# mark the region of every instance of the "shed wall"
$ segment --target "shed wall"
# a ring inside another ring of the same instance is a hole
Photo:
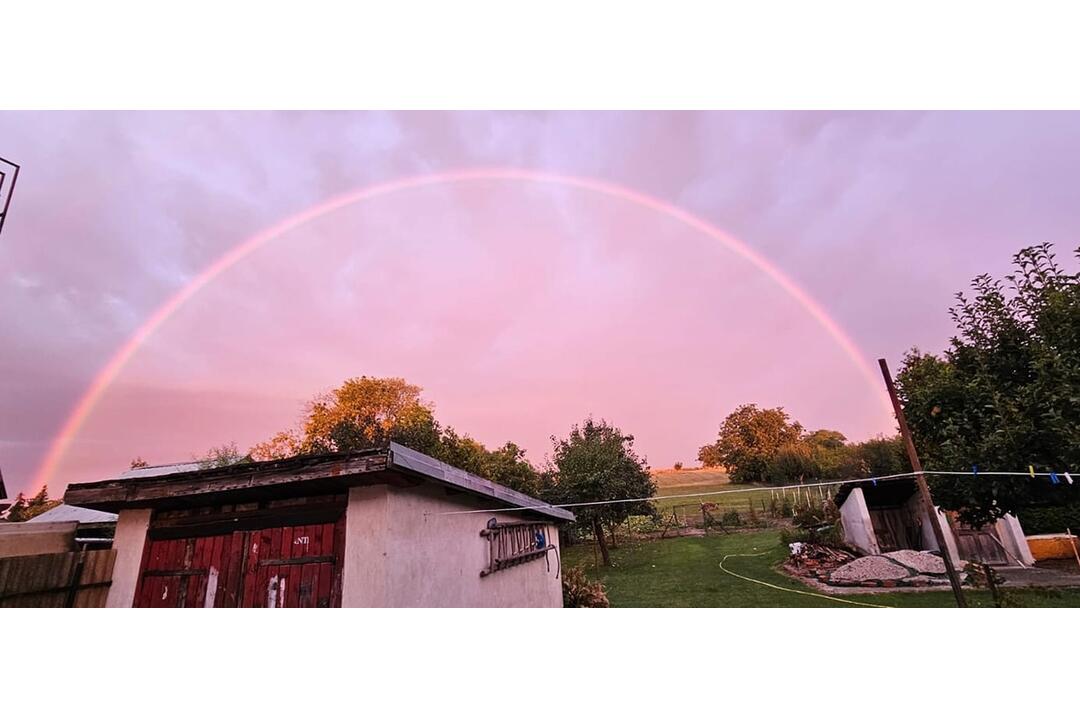
[[[346,562],[343,579],[343,606],[359,607],[562,607],[562,595],[557,550],[549,550],[550,569],[544,557],[480,577],[488,562],[488,541],[479,534],[491,517],[507,523],[523,519],[515,513],[438,514],[476,508],[464,494],[449,495],[445,489],[433,484],[412,487],[376,486],[351,489],[346,524]],[[558,530],[554,524],[546,525],[550,543],[558,548]]]

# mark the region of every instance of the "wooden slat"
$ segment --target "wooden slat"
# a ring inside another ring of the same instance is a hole
[[[125,505],[172,499],[177,497],[224,493],[321,480],[336,480],[348,485],[359,476],[385,470],[388,464],[388,453],[381,453],[349,458],[334,458],[320,461],[296,462],[297,467],[279,463],[266,463],[171,475],[158,478],[121,479],[69,485],[65,497],[65,503],[81,506],[113,509]]]
[[[112,565],[115,555],[113,550],[94,550],[88,551],[36,555],[0,559],[0,607],[98,607],[103,606],[111,580]],[[78,578],[74,574],[81,559],[83,569]],[[76,578],[78,585],[71,584]]]

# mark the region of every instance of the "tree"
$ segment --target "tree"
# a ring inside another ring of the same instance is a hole
[[[248,462],[252,459],[250,455],[242,455],[237,448],[235,442],[210,448],[203,456],[194,458],[201,469],[219,468],[244,462]]]
[[[767,463],[765,474],[767,480],[773,484],[781,485],[793,482],[801,482],[807,479],[817,479],[821,473],[820,467],[815,460],[813,447],[805,441],[800,441],[780,447]]]
[[[149,463],[144,459],[140,455],[131,460],[130,469],[136,469],[149,467]]]
[[[39,492],[28,501],[22,492],[18,494],[15,502],[8,510],[7,520],[11,522],[23,522],[35,517],[60,504],[60,500],[49,500],[47,486],[43,486]]]
[[[340,387],[316,397],[309,403],[305,417],[297,429],[280,432],[267,441],[253,446],[250,455],[259,460],[276,459],[297,455],[355,451],[384,446],[392,440],[431,455],[439,444],[440,432],[430,404],[423,402],[420,396],[421,388],[400,378],[378,378],[363,376],[346,380]]]
[[[308,405],[307,412],[297,428],[283,431],[250,449],[250,457],[260,460],[279,459],[300,455],[355,451],[385,446],[392,441],[426,454],[461,469],[534,496],[544,488],[541,476],[525,457],[525,451],[511,441],[491,452],[479,441],[448,426],[444,429],[435,418],[432,404],[424,401],[421,396],[422,388],[399,378],[376,378],[364,376],[347,380],[338,388],[318,396]]]
[[[795,443],[800,439],[802,428],[798,422],[790,422],[787,414],[782,408],[760,409],[754,404],[744,404],[726,417],[719,430],[717,441],[700,449],[698,458],[703,464],[709,466],[722,465],[726,467],[733,482],[766,481],[769,462],[781,447]]]
[[[657,492],[645,459],[638,457],[633,447],[634,438],[604,420],[595,420],[590,417],[583,424],[573,426],[568,437],[564,439],[553,438],[552,472],[555,481],[547,494],[548,499],[556,504],[580,503],[652,497]],[[647,501],[573,507],[579,523],[592,529],[606,566],[610,566],[610,556],[604,533],[605,526],[611,526],[632,515],[652,515],[655,511]]]
[[[989,471],[1024,471],[1029,465],[1044,472],[1080,467],[1080,274],[1066,272],[1059,266],[1049,243],[1023,249],[1013,257],[1016,271],[1001,281],[982,274],[971,283],[972,297],[957,293],[957,304],[949,311],[958,331],[942,357],[913,350],[906,355],[897,379],[898,392],[923,463],[929,469],[971,472],[973,466]],[[1034,503],[1080,502],[1080,485],[1052,484],[1050,480],[973,474],[965,477],[929,476],[935,499],[945,509],[957,511],[963,521],[979,526]]]

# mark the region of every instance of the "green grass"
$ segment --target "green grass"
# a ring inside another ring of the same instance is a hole
[[[816,592],[807,586],[772,569],[784,559],[786,550],[780,545],[778,531],[765,531],[655,540],[620,546],[612,550],[613,568],[594,568],[592,548],[589,544],[563,548],[565,566],[582,565],[590,576],[603,582],[613,607],[858,607],[823,598],[787,592],[749,582],[724,573],[718,566],[725,555],[765,552],[761,557],[730,557],[723,566],[738,574],[793,590]],[[867,594],[836,596],[856,601],[898,607],[954,607],[954,600],[950,591]],[[1023,607],[1080,607],[1080,590],[1014,590],[1007,591]],[[989,607],[993,605],[989,592],[969,590],[965,594],[971,607]]]

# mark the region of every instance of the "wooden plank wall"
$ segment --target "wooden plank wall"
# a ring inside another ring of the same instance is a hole
[[[116,552],[110,549],[0,558],[0,607],[72,607],[89,608],[104,607],[110,584]]]

